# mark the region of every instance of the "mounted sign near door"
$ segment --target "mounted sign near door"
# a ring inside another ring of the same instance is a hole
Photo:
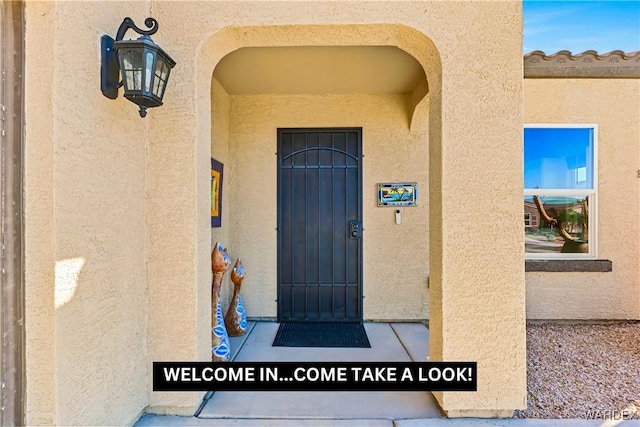
[[[396,207],[401,206],[410,207],[414,207],[418,205],[418,186],[416,182],[411,182],[407,183],[377,183],[377,207]]]

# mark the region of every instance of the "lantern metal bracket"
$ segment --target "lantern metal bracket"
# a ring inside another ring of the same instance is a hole
[[[118,30],[115,41],[119,41],[123,39],[124,35],[129,28],[141,35],[145,36],[149,36],[154,34],[158,31],[159,25],[156,19],[150,17],[145,19],[145,26],[149,28],[149,30],[143,30],[136,26],[131,18],[126,17],[123,21]]]
[[[145,19],[144,23],[148,30],[144,30],[137,27],[131,18],[126,17],[121,24],[117,32],[115,40],[106,34],[101,37],[101,54],[102,58],[101,65],[101,89],[104,96],[110,99],[116,99],[118,95],[118,89],[124,84],[120,80],[120,68],[114,48],[114,42],[122,40],[126,32],[130,29],[143,36],[149,36],[154,34],[158,31],[159,25],[156,19],[150,17]]]
[[[101,39],[101,54],[102,58],[101,63],[101,89],[104,96],[111,99],[116,99],[118,95],[118,89],[121,85],[120,78],[120,70],[116,53],[113,47],[114,39],[107,35],[103,35]]]

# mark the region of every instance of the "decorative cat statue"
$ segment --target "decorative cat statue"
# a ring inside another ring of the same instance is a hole
[[[241,286],[244,278],[245,270],[239,257],[236,261],[231,273],[231,280],[234,285],[234,290],[230,305],[224,319],[229,337],[241,336],[245,334],[247,326],[247,321],[242,299],[240,292]]]
[[[212,261],[213,278],[212,287],[212,361],[229,361],[231,352],[229,339],[223,318],[220,294],[223,276],[230,264],[228,253],[217,241],[211,257]]]

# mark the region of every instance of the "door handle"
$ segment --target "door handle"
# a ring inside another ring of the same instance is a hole
[[[362,225],[360,221],[350,221],[349,232],[349,238],[353,239],[357,239],[361,237],[362,235]]]

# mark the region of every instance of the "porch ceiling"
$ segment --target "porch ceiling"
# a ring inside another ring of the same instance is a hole
[[[335,47],[273,47],[243,48],[233,52],[222,59],[214,71],[214,76],[229,94],[350,94],[354,93],[375,94],[411,94],[419,82],[426,79],[424,71],[418,62],[410,55],[398,48],[387,46],[337,46]]]

